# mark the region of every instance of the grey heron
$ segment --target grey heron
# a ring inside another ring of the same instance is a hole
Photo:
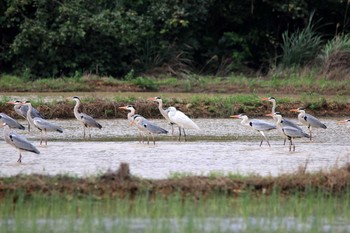
[[[277,121],[276,116],[274,113],[276,112],[276,98],[274,97],[270,97],[266,98],[262,98],[262,100],[271,102],[272,104],[272,109],[271,114],[274,120]],[[299,130],[302,130],[302,128],[297,125],[297,124],[290,120],[289,119],[282,117],[283,118],[282,125],[283,126],[287,126],[295,128]],[[286,137],[284,140],[284,146],[286,142]]]
[[[240,114],[238,115],[233,115],[229,117],[233,118],[237,118],[242,119],[241,124],[245,126],[249,127],[259,132],[263,137],[262,141],[261,139],[260,148],[265,138],[265,140],[269,146],[270,148],[270,144],[264,132],[267,131],[271,130],[276,129],[276,125],[265,121],[256,119],[252,119],[250,120],[246,114]]]
[[[158,108],[162,116],[170,123],[172,131],[172,136],[174,133],[174,128],[173,126],[175,123],[171,121],[166,110],[164,109],[163,108],[163,99],[162,101],[161,97],[150,97],[152,98],[148,98],[148,100],[153,101],[158,103]]]
[[[11,117],[9,116],[4,113],[0,113],[0,119],[9,126],[9,128],[24,130],[25,130],[25,127],[21,124]]]
[[[197,124],[192,121],[189,117],[182,112],[178,110],[174,107],[170,107],[165,111],[167,111],[170,121],[175,123],[175,124],[179,126],[179,136],[178,140],[180,141],[181,137],[181,130],[183,131],[184,137],[185,142],[186,140],[186,136],[185,129],[193,129],[200,130],[200,129]]]
[[[14,109],[17,114],[22,117],[28,121],[28,130],[30,133],[30,124],[28,120],[27,119],[27,114],[29,107],[25,105],[21,105],[22,102],[18,100],[14,101],[6,102],[14,105]],[[31,114],[32,118],[39,117],[43,119],[44,119],[44,117],[37,109],[33,108]]]
[[[1,125],[4,126],[5,126],[4,133],[4,140],[10,145],[18,149],[19,153],[19,157],[17,161],[19,163],[23,162],[22,161],[22,151],[32,152],[33,153],[40,154],[40,151],[31,143],[23,136],[9,130],[9,125],[5,122]],[[4,119],[2,118],[1,118],[2,120]]]
[[[304,108],[300,107],[296,109],[292,109],[289,111],[295,112],[299,112],[298,117],[299,122],[308,127],[310,136],[310,141],[312,141],[312,128],[321,128],[326,129],[327,127],[327,126],[315,117],[311,115],[306,113]]]
[[[62,127],[48,121],[39,117],[32,118],[32,117],[31,113],[33,108],[30,102],[31,101],[26,101],[22,102],[23,105],[27,105],[29,108],[27,114],[27,119],[32,126],[35,126],[40,132],[40,136],[41,140],[40,141],[40,145],[42,144],[43,138],[43,131],[45,135],[45,145],[47,145],[47,137],[46,132],[49,131],[56,131],[60,133],[63,133],[63,131]]]
[[[81,122],[83,126],[83,136],[84,140],[86,136],[85,128],[88,128],[89,133],[89,137],[91,140],[91,133],[90,128],[96,128],[101,129],[102,127],[94,118],[84,113],[78,111],[81,103],[80,98],[76,96],[72,97],[72,99],[76,102],[73,112],[74,110],[74,116],[75,116],[77,120]]]
[[[302,130],[294,127],[288,126],[283,126],[283,118],[280,112],[276,112],[273,114],[268,114],[265,116],[270,116],[274,115],[274,116],[276,120],[276,126],[279,131],[280,131],[284,138],[288,139],[290,141],[289,150],[290,151],[291,151],[293,147],[293,151],[295,151],[295,145],[293,141],[294,138],[302,138],[304,137],[309,138],[310,136]]]
[[[127,105],[129,106],[123,106],[118,108],[121,109],[127,110],[130,112],[127,114],[127,118],[131,126],[132,125],[136,125],[140,135],[140,139],[139,142],[141,142],[141,138],[142,138],[142,142],[144,142],[144,134],[148,135],[148,145],[149,143],[149,135],[152,135],[154,144],[155,144],[155,141],[154,134],[166,134],[169,132],[168,131],[156,125],[142,116],[138,114],[135,114],[135,108],[131,105]]]
[[[152,136],[154,145],[155,145],[155,139],[154,134],[167,134],[168,132],[168,131],[158,126],[152,122],[148,120],[140,115],[134,115],[133,118],[132,124],[135,124],[139,130],[140,129],[143,132],[148,136],[148,145],[149,143],[149,135],[151,135]]]

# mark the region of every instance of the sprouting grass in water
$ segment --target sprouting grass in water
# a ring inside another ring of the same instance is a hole
[[[311,190],[305,194],[296,192],[286,196],[278,190],[269,195],[256,196],[248,191],[242,193],[230,194],[215,193],[208,196],[201,196],[198,189],[198,195],[187,195],[179,189],[178,193],[165,197],[160,194],[150,194],[138,195],[134,198],[126,197],[109,197],[101,199],[93,196],[65,195],[67,196],[57,195],[46,196],[42,194],[34,195],[29,197],[20,191],[16,194],[7,196],[0,201],[0,232],[7,232],[133,232],[239,232],[243,231],[276,232],[319,232],[327,226],[331,231],[336,230],[345,231],[350,225],[350,214],[348,210],[350,206],[350,190],[340,195],[329,195],[316,190]]]

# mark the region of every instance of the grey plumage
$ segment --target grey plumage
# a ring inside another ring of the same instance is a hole
[[[5,127],[4,134],[4,140],[9,144],[19,150],[19,159],[16,161],[20,163],[22,162],[22,156],[21,152],[24,151],[40,154],[40,151],[23,136],[18,134],[14,132],[10,132],[7,124],[5,122],[3,125],[7,126],[7,130]]]
[[[149,136],[150,134],[153,138],[154,145],[155,143],[155,139],[154,134],[167,134],[168,132],[168,131],[158,126],[140,115],[134,115],[133,117],[133,121],[136,125],[138,129],[147,135],[148,135],[148,145],[149,143]]]
[[[290,127],[295,128],[302,131],[302,128],[297,125],[297,124],[290,120],[286,118],[284,118],[281,114],[282,119],[281,124],[282,127]],[[272,103],[272,107],[271,114],[274,120],[277,121],[275,113],[276,111],[276,98],[274,97],[269,97],[267,98],[263,98],[261,99],[266,100]],[[283,138],[283,132],[281,131],[279,131],[282,136]],[[284,146],[286,142],[286,137],[284,140]]]
[[[56,131],[60,133],[63,133],[63,129],[61,126],[57,125],[39,117],[32,118],[31,114],[32,110],[33,109],[31,103],[28,101],[26,101],[21,104],[28,106],[29,108],[27,112],[27,118],[28,122],[39,130],[41,134],[41,137],[40,144],[42,144],[43,138],[43,134],[45,134],[45,143],[47,146],[47,137],[46,132],[49,131]]]
[[[9,126],[9,128],[24,130],[25,128],[24,126],[11,117],[7,115],[4,113],[0,113],[0,120],[4,123]]]
[[[135,108],[131,105],[126,105],[128,106],[123,106],[118,108],[121,109],[128,110],[129,112],[127,116],[128,120],[129,121],[131,125],[136,125],[137,128],[140,134],[140,143],[142,138],[142,143],[144,140],[144,135],[145,133],[148,137],[148,145],[149,143],[149,135],[152,135],[154,144],[155,144],[155,139],[154,134],[166,134],[169,132],[168,131],[158,126],[152,122],[148,120],[142,116],[138,114],[135,114]]]
[[[77,120],[81,122],[83,125],[83,131],[84,129],[83,135],[84,139],[86,134],[85,132],[85,128],[88,128],[89,132],[89,138],[91,138],[90,128],[94,127],[95,128],[101,129],[102,127],[102,125],[97,122],[94,118],[84,113],[78,111],[79,107],[81,102],[79,97],[75,96],[71,98],[76,102],[76,104],[74,108],[74,114]]]
[[[310,136],[302,130],[300,130],[296,128],[288,126],[282,126],[283,122],[283,119],[281,113],[277,112],[273,113],[276,117],[277,121],[276,120],[276,125],[279,131],[290,141],[289,150],[290,151],[291,151],[293,147],[293,151],[295,151],[295,145],[293,141],[294,138],[300,138],[304,137],[306,138],[310,138]]]
[[[264,121],[263,120],[253,119],[250,120],[247,115],[243,114],[238,114],[240,115],[234,115],[229,117],[242,119],[241,124],[245,126],[247,126],[259,132],[263,137],[263,138],[265,138],[261,140],[260,147],[262,144],[264,139],[265,139],[268,145],[270,146],[270,144],[264,132],[265,131],[276,129],[276,125],[275,124]]]
[[[22,102],[17,100],[13,102],[8,102],[8,103],[14,104],[14,109],[16,113],[20,116],[24,118],[28,121],[28,131],[30,131],[30,124],[28,120],[27,119],[27,114],[29,107],[26,105],[21,105]],[[32,118],[39,117],[43,119],[45,119],[44,117],[37,109],[33,108],[31,114]]]
[[[299,112],[298,117],[299,122],[308,127],[310,135],[310,141],[312,141],[312,128],[321,128],[326,129],[327,127],[327,126],[315,117],[311,115],[306,113],[304,108],[300,107],[296,109],[292,109],[291,111],[295,112]]]

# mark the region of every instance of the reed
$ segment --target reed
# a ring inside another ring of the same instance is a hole
[[[0,232],[125,232],[239,232],[243,231],[276,232],[319,232],[326,228],[335,231],[341,232],[349,228],[350,191],[348,191],[338,196],[330,196],[317,190],[310,190],[307,194],[296,192],[292,195],[285,196],[277,189],[270,195],[256,196],[248,191],[235,196],[223,195],[218,193],[207,196],[195,196],[189,195],[185,196],[180,192],[164,197],[160,195],[141,195],[134,198],[129,197],[100,199],[93,196],[78,197],[80,195],[55,195],[47,196],[40,194],[29,197],[21,192],[2,198],[0,204]]]

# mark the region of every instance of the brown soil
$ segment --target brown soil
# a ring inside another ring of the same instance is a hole
[[[224,106],[214,106],[210,103],[198,103],[189,107],[188,103],[180,103],[170,100],[164,106],[174,106],[183,111],[191,117],[196,118],[225,118],[232,114],[240,113],[244,112],[251,117],[259,117],[270,112],[271,108],[271,103],[262,100],[261,104],[248,106],[240,104],[233,104],[230,109],[222,109]],[[137,113],[149,118],[162,118],[157,108],[155,103],[139,100],[133,103],[127,102],[116,102],[98,99],[94,102],[84,103],[81,108],[82,111],[96,118],[125,118],[127,112],[118,110],[118,107],[131,104],[135,106]],[[234,93],[249,94],[253,93],[266,97],[266,92],[277,96],[290,95],[294,95],[297,93],[317,92],[319,90],[296,90],[289,87],[281,88],[278,90],[274,90],[264,87],[256,89],[258,87],[238,86],[224,82],[222,83],[217,83],[202,85],[194,83],[191,88],[191,93]],[[286,117],[296,117],[295,113],[290,112],[290,109],[302,106],[307,109],[307,113],[321,117],[338,117],[342,118],[350,116],[350,103],[324,102],[316,108],[309,106],[312,104],[303,103],[297,101],[290,103],[278,103],[277,111],[280,111]],[[109,83],[101,79],[87,79],[86,81],[90,86],[92,91],[127,92],[143,92],[148,91],[133,84],[127,83]],[[58,118],[65,119],[74,118],[73,111],[73,104],[67,101],[39,106],[34,106],[47,118]],[[158,93],[169,93],[186,92],[184,86],[178,85],[160,85]],[[0,111],[15,118],[18,117],[11,106],[0,102]],[[341,94],[341,90],[327,90],[327,93],[318,93],[329,96]]]
[[[151,199],[160,196],[166,197],[172,194],[179,193],[184,197],[203,197],[213,194],[221,194],[231,196],[235,196],[240,194],[249,192],[255,195],[260,195],[271,194],[276,188],[283,194],[291,194],[297,192],[302,193],[311,190],[319,190],[328,193],[341,193],[349,189],[350,185],[350,165],[327,172],[321,172],[314,174],[305,173],[304,167],[293,175],[282,175],[278,177],[267,177],[253,176],[249,178],[235,178],[221,177],[213,178],[201,176],[195,176],[172,179],[157,180],[141,179],[131,175],[128,164],[121,164],[119,169],[115,172],[109,171],[96,178],[76,178],[65,176],[49,176],[37,175],[19,176],[8,178],[0,178],[0,200],[8,195],[11,196],[22,191],[28,196],[35,194],[53,195],[53,194],[65,196],[69,195],[84,196],[92,196],[98,198],[129,197],[133,198],[137,195],[148,195]]]

